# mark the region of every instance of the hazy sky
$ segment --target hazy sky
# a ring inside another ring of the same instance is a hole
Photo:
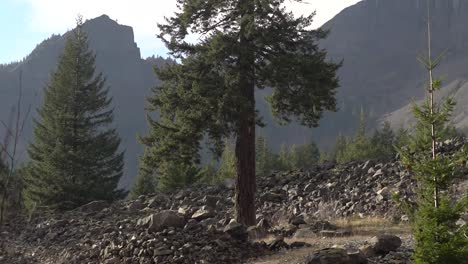
[[[170,16],[175,10],[175,0],[0,0],[0,64],[21,59],[30,53],[37,44],[54,33],[61,34],[74,27],[75,19],[78,14],[82,14],[85,19],[89,19],[106,14],[121,24],[133,26],[136,41],[141,50],[142,57],[147,57],[155,54],[165,56],[165,50],[163,46],[155,36],[157,30],[156,23],[162,21],[164,16]],[[309,0],[304,4],[299,4],[286,0],[287,6],[296,14],[307,14],[317,10],[314,26],[319,27],[346,7],[356,3],[361,0]]]

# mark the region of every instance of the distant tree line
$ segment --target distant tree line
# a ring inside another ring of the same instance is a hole
[[[222,183],[226,179],[233,179],[237,176],[236,165],[236,157],[233,143],[226,139],[224,144],[225,146],[221,155],[219,161],[214,160],[206,162],[204,166],[193,164],[190,166],[183,166],[171,162],[166,163],[153,175],[142,173],[138,176],[131,192],[132,196],[136,196],[144,194],[150,194],[159,191],[172,191],[175,189],[186,188],[192,185],[210,185]],[[256,172],[258,177],[268,176],[276,171],[307,169],[318,164],[320,156],[320,150],[313,141],[300,145],[295,144],[290,146],[282,145],[278,153],[274,152],[265,137],[259,136],[256,140]]]
[[[411,144],[410,138],[415,132],[402,127],[395,131],[391,127],[390,123],[386,121],[372,133],[369,132],[366,123],[366,116],[364,111],[361,111],[357,128],[353,136],[349,137],[340,134],[337,138],[334,145],[328,153],[323,152],[321,160],[334,161],[340,163],[344,163],[352,161],[379,160],[390,160],[396,157],[398,149]],[[457,130],[454,126],[448,125],[439,132],[443,139],[448,139],[465,136],[462,132]]]

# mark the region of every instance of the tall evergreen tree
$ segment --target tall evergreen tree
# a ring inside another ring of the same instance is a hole
[[[95,75],[95,55],[88,49],[88,38],[82,27],[82,19],[78,18],[76,27],[68,37],[64,50],[59,59],[58,66],[50,82],[46,87],[43,105],[38,110],[40,120],[34,120],[34,140],[28,149],[30,160],[26,182],[27,186],[24,194],[29,204],[45,205],[62,209],[70,209],[94,200],[113,200],[124,196],[124,192],[117,189],[119,180],[122,175],[124,153],[119,151],[120,140],[115,129],[107,127],[113,122],[113,112],[108,94],[109,89],[105,84],[105,79],[101,73]]]
[[[208,1],[190,0],[178,0],[179,11],[160,26],[160,36],[174,57],[179,59],[180,64],[168,66],[156,72],[163,83],[153,90],[149,109],[160,112],[160,121],[150,120],[151,132],[142,140],[148,148],[158,149],[150,152],[155,155],[146,160],[153,162],[147,166],[157,166],[161,159],[189,160],[185,163],[199,160],[200,143],[206,137],[210,138],[217,154],[221,153],[223,138],[236,137],[235,153],[237,158],[236,217],[239,222],[248,225],[255,224],[254,198],[256,189],[255,170],[255,135],[256,125],[263,125],[255,107],[255,88],[271,87],[274,91],[268,98],[275,116],[285,123],[292,121],[290,116],[296,116],[300,123],[307,126],[317,126],[323,111],[336,109],[335,94],[338,83],[336,72],[340,65],[326,61],[326,52],[318,47],[318,41],[326,37],[327,33],[321,29],[309,30],[314,15],[296,18],[284,8],[284,0],[212,0]],[[200,42],[196,44],[186,43],[185,38],[190,32],[201,35]]]

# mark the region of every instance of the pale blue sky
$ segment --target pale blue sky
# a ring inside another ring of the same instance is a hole
[[[166,51],[162,44],[155,36],[157,30],[156,23],[161,22],[164,16],[170,16],[175,10],[175,0],[0,0],[0,63],[6,63],[19,60],[26,56],[43,40],[54,34],[62,34],[73,27],[76,14],[82,14],[86,20],[105,14],[122,24],[132,26],[135,33],[135,39],[141,50],[142,57],[157,55],[165,56]],[[360,0],[308,0],[306,4],[298,4],[291,1],[286,1],[286,5],[296,14],[307,14],[316,10],[317,14],[314,26],[318,27],[333,17],[344,8],[355,3]]]

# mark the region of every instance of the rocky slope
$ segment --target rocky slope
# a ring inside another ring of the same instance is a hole
[[[142,196],[135,200],[121,201],[109,205],[105,202],[96,201],[69,212],[61,214],[49,212],[42,208],[37,209],[27,221],[21,218],[10,220],[9,225],[1,232],[0,249],[0,263],[218,263],[244,263],[250,259],[279,250],[308,246],[299,240],[313,234],[325,237],[347,237],[350,230],[340,229],[326,221],[343,217],[362,217],[375,216],[401,221],[407,220],[390,196],[397,192],[403,197],[412,198],[414,185],[411,175],[396,161],[384,162],[368,161],[363,163],[356,162],[340,165],[330,163],[314,167],[306,171],[282,172],[258,180],[258,193],[256,201],[258,224],[247,229],[233,221],[233,184],[229,180],[218,186],[202,186],[170,193]],[[369,256],[373,263],[388,263],[397,256],[407,258],[410,253],[407,248],[402,252],[384,257],[372,257],[377,246],[375,242],[371,248],[363,248],[357,257]],[[464,173],[454,186],[457,194],[466,195],[467,191],[468,173]],[[464,145],[465,141],[453,140],[440,145],[440,149],[447,153]],[[277,238],[269,242],[253,243],[254,239],[263,238],[271,234]],[[298,239],[292,243],[286,243],[283,237],[294,237]],[[352,258],[345,253],[333,251],[345,258]],[[359,261],[342,263],[367,263]],[[358,243],[354,247],[366,244]]]
[[[436,95],[436,102],[443,103],[443,100],[450,97],[454,99],[456,103],[450,122],[454,126],[461,131],[468,131],[468,110],[466,106],[468,101],[468,82],[465,80],[455,80],[441,90]],[[412,112],[412,107],[414,103],[420,104],[424,102],[423,100],[418,100],[407,105],[397,110],[385,115],[381,120],[389,121],[393,128],[398,129],[402,127],[410,128],[417,122]]]

